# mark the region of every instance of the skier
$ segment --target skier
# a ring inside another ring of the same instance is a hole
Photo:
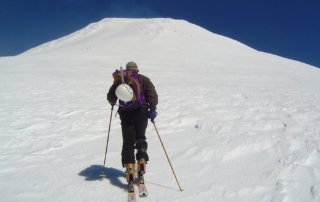
[[[144,97],[143,102],[138,104],[131,104],[127,105],[127,103],[123,102],[119,106],[118,112],[120,116],[122,132],[123,142],[121,155],[122,157],[122,164],[126,171],[126,178],[129,183],[134,181],[136,174],[135,167],[135,163],[137,163],[137,173],[140,178],[145,173],[147,161],[150,159],[147,153],[147,149],[148,145],[147,143],[145,134],[148,122],[148,117],[153,122],[157,115],[156,109],[158,102],[158,96],[154,86],[150,79],[142,74],[138,74],[139,70],[137,64],[134,62],[128,62],[126,65],[126,70],[136,72],[138,80],[140,86],[139,87]],[[116,89],[121,83],[121,81],[115,79],[108,92],[107,97],[109,103],[113,106],[116,104],[118,98],[116,94]],[[136,156],[135,153],[135,149],[137,149]]]

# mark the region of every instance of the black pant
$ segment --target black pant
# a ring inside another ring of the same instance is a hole
[[[148,121],[148,111],[146,107],[142,107],[132,110],[119,110],[119,115],[120,115],[122,131],[123,140],[122,153],[121,151],[122,159],[122,164],[134,163],[135,161],[134,149],[137,149],[136,158],[138,160],[144,158],[147,162],[149,159],[147,152],[147,147],[148,145],[146,139],[145,132],[147,127]]]

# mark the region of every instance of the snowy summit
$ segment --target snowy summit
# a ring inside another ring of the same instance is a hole
[[[121,131],[119,118],[113,116],[105,171],[108,176],[100,177],[104,155],[111,107],[106,100],[106,93],[113,80],[112,72],[132,60],[138,64],[141,73],[145,73],[153,80],[159,95],[158,115],[156,123],[184,192],[180,193],[152,124],[147,129],[149,161],[145,178],[149,193],[148,197],[137,201],[200,202],[205,201],[222,202],[320,202],[320,70],[306,64],[255,50],[234,40],[210,32],[198,26],[182,20],[160,19],[103,19],[65,37],[43,44],[17,56],[0,58],[0,189],[1,201],[115,201],[127,201],[126,186],[121,160]]]

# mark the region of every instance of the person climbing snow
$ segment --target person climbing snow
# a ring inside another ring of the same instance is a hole
[[[136,63],[131,61],[126,64],[126,69],[121,71],[117,70],[113,73],[114,80],[107,94],[107,100],[112,106],[116,105],[118,98],[119,100],[119,107],[118,112],[120,116],[123,141],[121,154],[123,167],[126,169],[126,178],[129,183],[135,181],[135,176],[142,177],[146,170],[146,165],[149,160],[149,157],[147,151],[148,146],[147,139],[145,134],[148,123],[148,117],[153,122],[157,115],[156,111],[158,102],[158,96],[155,87],[149,78],[139,73],[138,67]],[[137,172],[135,169],[137,164]],[[135,155],[135,149],[137,150]]]

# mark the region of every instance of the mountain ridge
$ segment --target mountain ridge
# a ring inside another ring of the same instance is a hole
[[[177,20],[169,18],[161,18],[141,19],[119,18],[105,18],[98,22],[92,23],[85,27],[79,30],[68,35],[52,41],[43,44],[27,51],[21,54],[28,54],[34,52],[40,52],[36,49],[41,49],[45,47],[50,47],[54,48],[55,45],[59,45],[61,43],[70,43],[74,40],[79,41],[88,37],[96,37],[100,38],[104,37],[109,40],[115,39],[116,40],[122,39],[128,37],[132,39],[137,36],[142,35],[151,37],[155,37],[160,36],[166,32],[171,32],[172,36],[175,34],[179,34],[179,36],[187,36],[192,38],[192,33],[201,34],[201,37],[213,38],[217,38],[219,40],[223,39],[232,43],[244,45],[239,42],[221,35],[215,34],[203,28],[188,22],[184,20]],[[139,41],[139,43],[143,43],[143,41]]]

